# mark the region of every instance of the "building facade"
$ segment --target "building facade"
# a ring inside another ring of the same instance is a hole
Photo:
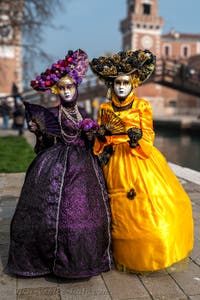
[[[20,28],[11,26],[9,15],[10,11],[9,2],[5,2],[1,1],[0,6],[0,97],[8,96],[13,94],[13,90],[17,88],[20,93],[22,90],[22,37],[21,33]],[[20,10],[20,7],[18,7],[17,14]]]
[[[196,72],[199,70],[194,70],[194,67],[200,64],[199,60],[200,56],[200,34],[179,33],[173,30],[166,34],[162,34],[164,22],[163,18],[159,14],[158,10],[159,0],[127,0],[127,14],[125,19],[120,22],[120,30],[122,34],[122,49],[125,50],[148,49],[156,55],[158,63],[161,60],[171,61],[178,64],[184,63],[193,66],[192,72]],[[192,96],[191,94],[183,92],[155,83],[147,83],[137,89],[137,95],[148,99],[152,103],[154,114],[158,116],[180,114],[200,115],[200,98],[197,96]]]

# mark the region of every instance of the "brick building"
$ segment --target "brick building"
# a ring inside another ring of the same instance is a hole
[[[166,34],[162,34],[164,22],[163,18],[158,13],[159,0],[127,0],[127,15],[125,19],[120,22],[120,30],[122,34],[122,46],[123,50],[132,49],[150,49],[157,57],[157,61],[161,60],[171,61],[178,64],[184,63],[192,66],[193,68],[198,66],[200,71],[200,34],[179,33],[174,30]],[[196,96],[167,87],[160,84],[148,82],[141,87],[137,88],[137,95],[148,99],[152,104],[154,115],[164,115],[183,114],[200,115],[200,98]],[[197,70],[192,69],[193,72],[197,72]]]
[[[3,96],[11,95],[13,90],[13,85],[19,89],[19,91],[22,91],[22,52],[21,41],[22,37],[19,28],[13,27],[10,24],[9,17],[9,3],[1,1],[0,6],[0,97],[5,97]]]

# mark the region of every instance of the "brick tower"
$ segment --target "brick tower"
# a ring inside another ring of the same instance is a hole
[[[122,35],[122,47],[124,51],[130,49],[134,50],[139,49],[148,49],[155,53],[157,57],[161,56],[160,50],[161,48],[160,41],[161,43],[161,38],[163,23],[163,19],[158,14],[158,0],[127,0],[127,17],[121,21],[120,28]]]
[[[10,23],[9,14],[9,2],[1,1],[0,6],[0,98],[7,95],[11,95],[13,90],[13,86],[17,87],[20,93],[22,90],[22,40],[21,33],[20,29],[16,27],[12,27]],[[18,9],[17,13],[20,13],[20,7],[18,4]]]

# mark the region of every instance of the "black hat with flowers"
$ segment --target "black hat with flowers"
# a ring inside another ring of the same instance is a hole
[[[61,59],[57,61],[58,62],[52,64],[51,68],[47,69],[35,78],[35,80],[32,80],[30,84],[32,88],[38,91],[44,91],[52,89],[62,77],[66,76],[66,75],[73,79],[76,85],[79,85],[82,81],[83,76],[86,74],[88,67],[89,63],[87,54],[86,54],[83,50],[79,49],[75,51],[69,50],[67,54],[64,59]]]
[[[134,75],[137,82],[136,85],[140,85],[146,80],[150,77],[155,68],[156,58],[149,50],[137,50],[135,51],[129,50],[127,51],[122,51],[109,57],[105,57],[101,56],[99,58],[95,58],[90,62],[90,66],[94,74],[95,74],[108,85],[110,85],[116,77],[122,74],[125,75]]]

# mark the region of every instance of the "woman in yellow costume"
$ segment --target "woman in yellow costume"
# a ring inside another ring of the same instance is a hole
[[[154,146],[154,136],[151,106],[148,101],[135,97],[134,88],[143,83],[151,74],[155,67],[155,57],[149,50],[123,51],[110,57],[104,57],[94,58],[90,64],[92,70],[109,88],[111,101],[101,104],[98,121],[100,125],[100,133],[95,142],[94,151],[100,158],[103,163],[103,169],[108,189],[112,214],[113,257],[116,266],[119,270],[140,272],[160,270],[182,260],[188,256],[193,247],[193,226],[192,209],[190,200],[177,178],[169,167],[165,158]]]

